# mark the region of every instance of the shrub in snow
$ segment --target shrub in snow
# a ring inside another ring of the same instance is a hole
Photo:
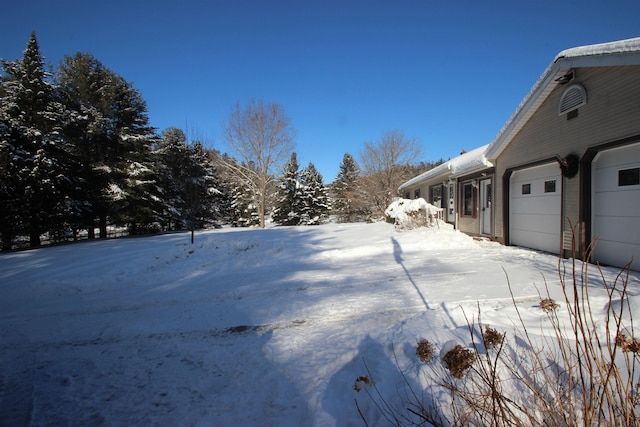
[[[435,354],[436,348],[435,350],[434,344],[425,339],[422,339],[418,342],[416,350],[416,354],[420,360],[424,363],[429,363],[435,358]]]
[[[499,347],[503,344],[505,335],[505,333],[501,333],[494,329],[489,326],[485,326],[485,328],[482,334],[484,345],[487,350],[490,350],[494,348]]]
[[[368,376],[359,376],[354,383],[353,389],[357,392],[360,392],[363,388],[368,387],[374,385],[374,383],[372,379]]]
[[[452,340],[446,343],[441,350],[440,355],[440,359],[443,366],[448,369],[453,376],[458,379],[463,378],[467,370],[471,368],[476,359],[476,355],[473,350],[466,348]]]
[[[385,211],[385,215],[387,222],[394,223],[397,229],[412,229],[420,227],[438,226],[438,217],[442,209],[430,204],[424,198],[412,199],[407,199],[397,198],[389,205]]]
[[[556,303],[553,299],[549,298],[545,298],[540,301],[540,306],[544,312],[549,313],[554,311],[560,307],[560,305]]]

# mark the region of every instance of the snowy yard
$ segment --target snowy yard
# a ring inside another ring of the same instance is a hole
[[[223,229],[199,233],[191,246],[188,233],[142,238],[99,241],[0,255],[0,425],[227,426],[328,426],[363,425],[354,402],[355,398],[371,425],[385,425],[366,395],[353,390],[355,378],[367,374],[365,363],[380,390],[395,404],[405,383],[399,368],[416,389],[425,388],[421,364],[414,352],[418,339],[427,338],[439,345],[454,339],[467,346],[471,342],[464,314],[473,319],[481,308],[482,322],[513,335],[517,321],[507,283],[507,275],[523,318],[532,334],[548,331],[550,325],[539,305],[545,279],[553,298],[562,302],[557,256],[477,240],[445,227],[398,232],[389,223],[269,228],[265,230]],[[592,266],[590,285],[595,317],[603,315],[606,301],[598,285],[603,282],[597,269]],[[640,308],[640,273],[631,273],[632,307]],[[619,269],[603,269],[605,279],[613,281]]]

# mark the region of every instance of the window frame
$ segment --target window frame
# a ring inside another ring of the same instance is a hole
[[[620,188],[636,186],[640,185],[640,167],[632,167],[630,168],[622,169],[618,169],[618,176],[617,187]],[[628,183],[627,181],[630,177],[634,182]],[[627,173],[626,176],[623,176],[623,173]]]
[[[464,217],[477,218],[477,185],[474,185],[474,180],[463,181],[460,185],[461,187],[460,208],[460,216]],[[470,193],[468,196],[466,193],[468,188],[470,189]],[[471,212],[467,214],[467,208],[469,208]]]

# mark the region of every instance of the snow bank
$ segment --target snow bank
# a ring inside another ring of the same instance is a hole
[[[396,198],[385,211],[385,216],[400,229],[413,229],[419,227],[426,227],[437,226],[443,209],[430,204],[423,198],[411,199]]]

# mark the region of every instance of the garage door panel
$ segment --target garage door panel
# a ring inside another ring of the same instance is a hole
[[[512,204],[513,209],[512,213],[517,215],[523,213],[527,214],[554,215],[558,215],[557,206],[560,202],[560,195],[545,198],[535,197],[524,198],[518,199],[517,203]],[[553,200],[554,197],[557,200]]]
[[[601,240],[618,241],[626,243],[636,243],[640,242],[640,227],[638,229],[637,218],[629,216],[625,217],[596,217],[594,223],[595,228],[599,232],[592,237],[597,237]]]
[[[629,243],[606,241],[599,241],[592,257],[592,261],[597,261],[604,264],[620,267],[624,267],[628,262],[632,261],[631,268],[636,270],[640,268],[640,251],[638,251],[638,245]]]
[[[549,164],[515,171],[513,175],[515,175],[519,181],[533,180],[538,181],[544,181],[556,177],[560,175],[560,171],[559,166],[557,163]]]
[[[640,155],[640,144],[628,145],[630,146],[616,148],[611,150],[603,151],[600,158],[596,159],[596,168],[601,169],[613,166],[625,168],[626,166],[631,165],[637,162]]]
[[[543,232],[557,234],[558,226],[555,222],[558,216],[549,214],[545,215],[533,214],[520,214],[512,217],[511,228],[513,229],[530,230],[536,232]]]
[[[557,253],[560,246],[560,242],[557,233],[548,233],[532,231],[528,230],[512,229],[511,236],[513,244],[527,247],[553,253]],[[524,243],[517,243],[522,242]]]
[[[595,194],[595,198],[598,200],[593,209],[595,216],[604,215],[610,216],[637,216],[638,202],[640,199],[640,189],[633,191],[620,191],[602,192]]]

